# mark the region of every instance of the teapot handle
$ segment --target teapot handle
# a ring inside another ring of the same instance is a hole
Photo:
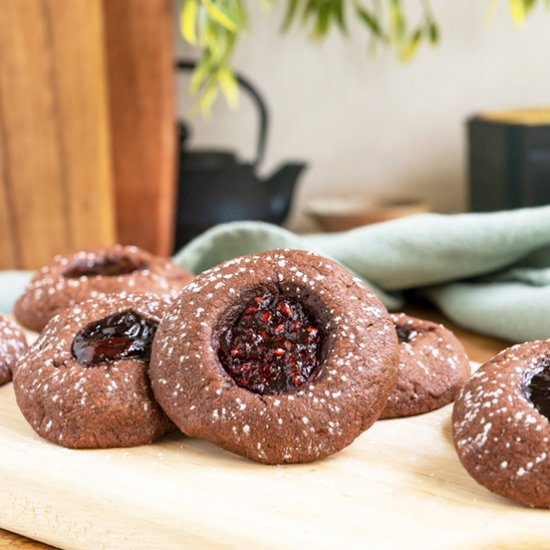
[[[255,103],[258,111],[259,119],[259,128],[255,159],[252,163],[253,168],[256,169],[263,159],[265,152],[268,123],[268,113],[266,105],[260,94],[246,78],[235,72],[236,79],[240,87],[244,89],[251,96]],[[177,69],[186,71],[193,70],[196,66],[195,62],[188,60],[178,60],[175,65]]]

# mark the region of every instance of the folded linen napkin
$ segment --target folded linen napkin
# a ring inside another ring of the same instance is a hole
[[[0,271],[0,313],[6,314],[10,313],[17,298],[23,291],[26,285],[30,280],[32,278],[33,272],[27,271]]]
[[[398,309],[402,304],[404,291],[413,290],[428,298],[455,322],[472,330],[513,341],[550,338],[550,206],[496,213],[448,215],[425,214],[360,228],[341,233],[298,236],[282,228],[259,222],[238,222],[217,226],[192,241],[175,256],[175,261],[197,273],[235,256],[279,248],[297,248],[315,251],[334,259],[361,277],[380,297],[390,309]],[[0,277],[0,311],[10,312],[14,301],[30,277],[29,272],[1,272]]]
[[[550,206],[494,213],[449,215],[425,214],[364,227],[341,233],[298,236],[281,228],[258,222],[239,222],[221,225],[206,232],[190,243],[175,256],[175,261],[197,273],[235,256],[277,248],[297,248],[315,251],[334,259],[361,277],[380,297],[390,309],[397,309],[402,305],[403,291],[414,289],[436,304],[446,315],[457,323],[472,330],[516,342],[528,340],[550,338]]]

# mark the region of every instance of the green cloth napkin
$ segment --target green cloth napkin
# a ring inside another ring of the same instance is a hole
[[[6,314],[10,313],[17,298],[23,291],[26,285],[30,280],[34,272],[24,271],[0,271],[0,313]]]
[[[399,309],[403,301],[403,291],[414,289],[437,305],[446,315],[457,323],[472,330],[513,341],[550,338],[550,206],[486,214],[439,215],[426,214],[360,228],[342,233],[299,236],[278,227],[258,222],[239,222],[217,226],[197,238],[176,254],[175,261],[197,273],[235,256],[277,248],[293,248],[313,250],[334,259],[361,277],[380,297],[390,309]],[[0,311],[9,312],[30,275],[22,272],[5,272],[0,274]]]
[[[175,261],[197,273],[235,256],[277,248],[294,248],[312,250],[334,259],[361,277],[380,297],[389,309],[397,309],[402,305],[403,291],[414,289],[437,305],[446,315],[457,323],[472,330],[516,342],[528,340],[550,338],[550,206],[494,213],[450,215],[425,214],[360,228],[341,233],[299,236],[278,227],[258,222],[239,222],[221,225],[206,232],[190,243],[175,256]]]

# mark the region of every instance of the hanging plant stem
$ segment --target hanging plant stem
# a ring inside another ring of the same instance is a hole
[[[440,36],[439,28],[428,0],[418,0],[422,14],[412,25],[401,0],[286,0],[286,8],[281,29],[286,32],[295,27],[304,30],[310,39],[318,41],[324,39],[333,28],[345,36],[349,35],[348,22],[352,17],[360,22],[369,39],[371,53],[379,46],[392,50],[399,61],[405,63],[411,61],[423,43],[432,46],[438,43]],[[200,51],[200,59],[191,79],[190,93],[199,97],[198,105],[204,116],[209,116],[212,105],[221,90],[230,106],[235,107],[238,102],[238,87],[232,71],[232,57],[240,36],[249,29],[249,21],[247,4],[252,1],[258,2],[267,7],[271,6],[272,0],[182,0],[180,16],[180,27],[183,38]],[[542,3],[550,8],[550,0],[507,0],[508,11],[516,26],[521,27],[536,5]],[[491,12],[499,0],[491,0],[490,7]]]

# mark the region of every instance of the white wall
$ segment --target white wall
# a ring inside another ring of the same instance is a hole
[[[310,167],[302,180],[290,226],[297,229],[308,226],[303,207],[311,197],[335,193],[360,192],[371,196],[404,195],[428,199],[436,210],[446,212],[460,211],[466,207],[467,195],[465,167],[465,118],[478,111],[550,105],[550,12],[539,7],[521,30],[517,30],[506,13],[504,0],[490,23],[485,17],[489,0],[432,0],[431,4],[441,28],[441,43],[435,48],[423,47],[409,65],[400,65],[389,52],[380,50],[374,58],[368,56],[366,34],[354,24],[351,38],[345,40],[336,31],[322,44],[307,43],[304,33],[296,30],[287,35],[278,33],[285,1],[276,0],[274,9],[269,14],[256,7],[259,2],[250,0],[252,11],[252,34],[241,41],[234,65],[256,83],[268,102],[272,121],[266,160],[261,172],[267,173],[279,163],[293,158],[308,160]],[[231,113],[220,100],[211,121],[193,118],[193,145],[221,145],[237,149],[244,158],[251,157],[256,133],[256,119],[251,103],[242,95],[240,111]],[[186,92],[186,79],[179,79],[180,112],[185,112],[191,102]],[[177,36],[177,52],[188,55],[193,52]]]

